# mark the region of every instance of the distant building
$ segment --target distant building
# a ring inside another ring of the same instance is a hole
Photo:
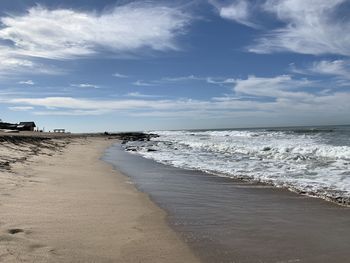
[[[17,125],[17,129],[21,131],[34,131],[34,129],[36,126],[35,122],[21,122]]]
[[[0,129],[4,129],[13,130],[17,129],[17,124],[8,123],[4,122],[0,122]]]
[[[54,133],[65,133],[65,129],[54,129],[54,131],[53,129]]]

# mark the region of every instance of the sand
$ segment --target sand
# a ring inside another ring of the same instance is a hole
[[[67,146],[54,149],[47,148],[43,153],[27,156],[23,162],[13,162],[10,169],[0,169],[0,262],[7,262],[166,262],[199,262],[187,246],[167,224],[165,212],[152,203],[147,195],[137,191],[129,179],[116,171],[100,159],[103,152],[113,141],[102,138],[71,138]],[[5,153],[5,148],[1,145],[0,152]],[[11,150],[16,152],[16,146]]]

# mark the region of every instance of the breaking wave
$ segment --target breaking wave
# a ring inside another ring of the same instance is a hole
[[[256,181],[271,184],[277,187],[282,187],[302,193],[333,200],[339,203],[349,204],[350,196],[350,127],[325,129],[320,128],[286,129],[227,130],[189,131],[154,131],[160,137],[154,138],[147,142],[130,142],[126,144],[126,150],[137,152],[143,156],[165,164],[188,169],[196,169],[228,177]]]

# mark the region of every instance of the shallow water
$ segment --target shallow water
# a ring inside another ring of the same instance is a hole
[[[208,174],[200,171],[187,170],[161,164],[124,151],[120,144],[116,144],[105,153],[104,160],[111,163],[119,170],[130,177],[139,189],[149,194],[152,199],[161,207],[168,212],[169,223],[184,239],[202,260],[209,263],[224,262],[242,262],[246,263],[263,262],[347,262],[350,257],[350,210],[322,200],[303,196],[285,190],[258,184],[249,183]]]

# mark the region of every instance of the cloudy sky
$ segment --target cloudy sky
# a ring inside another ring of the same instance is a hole
[[[0,118],[4,121],[14,122],[34,120],[42,128],[49,130],[55,128],[65,128],[71,131],[101,131],[166,129],[248,127],[339,124],[350,124],[350,0],[213,0],[171,1],[81,0],[1,0],[0,5]]]

